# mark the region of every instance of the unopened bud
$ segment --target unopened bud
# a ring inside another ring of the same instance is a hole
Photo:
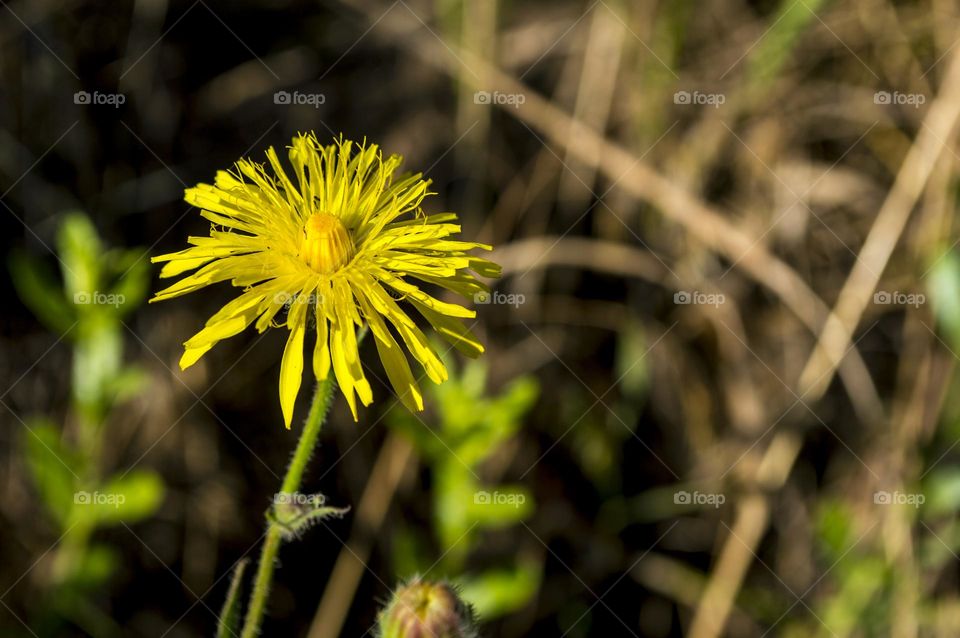
[[[461,601],[452,587],[445,583],[433,583],[415,579],[396,590],[387,607],[381,612],[378,620],[379,638],[474,638],[478,635],[475,630],[473,613],[469,606]]]
[[[320,494],[303,494],[296,492],[291,493],[281,492],[274,496],[274,502],[269,514],[272,524],[278,526],[286,540],[291,540],[298,537],[309,528],[322,520],[333,517],[342,517],[350,508],[325,507],[325,497]]]

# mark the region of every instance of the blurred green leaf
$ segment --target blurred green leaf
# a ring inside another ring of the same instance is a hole
[[[475,576],[460,579],[461,595],[464,600],[472,605],[480,618],[487,621],[520,609],[527,605],[539,589],[541,578],[541,567],[534,564],[524,564],[511,569],[489,570]]]
[[[100,586],[114,574],[119,564],[119,558],[117,553],[112,547],[104,545],[91,545],[78,557],[79,563],[71,575],[72,584],[85,588],[95,588]]]
[[[471,529],[470,514],[476,488],[476,480],[470,475],[465,473],[467,468],[457,467],[449,462],[436,465],[434,469],[434,495],[433,514],[440,541],[444,549],[451,549],[455,552],[449,559],[455,560],[469,549],[469,545],[463,537]]]
[[[87,216],[79,212],[72,212],[65,215],[59,230],[57,243],[59,256],[63,264],[64,289],[68,299],[80,298],[84,295],[91,295],[96,292],[101,281],[101,267],[104,250],[96,229]],[[78,304],[78,308],[83,312],[97,307],[90,304]]]
[[[765,87],[778,76],[799,42],[799,38],[803,33],[809,24],[816,21],[816,12],[827,4],[827,0],[807,0],[800,2],[793,0],[781,0],[779,9],[770,19],[770,26],[751,54],[747,72],[750,84],[757,87]]]
[[[27,462],[34,482],[46,507],[64,529],[67,525],[67,520],[72,508],[77,477],[83,472],[79,458],[73,451],[63,444],[59,429],[53,422],[45,419],[37,419],[28,422],[23,441]]]
[[[158,509],[163,499],[164,487],[161,479],[156,473],[146,470],[133,470],[125,476],[112,479],[100,488],[91,492],[85,491],[77,493],[74,510],[75,516],[92,518],[97,526],[115,525],[121,522],[134,523],[150,516]]]
[[[840,573],[841,588],[825,601],[821,617],[823,623],[838,635],[849,635],[873,614],[864,613],[874,599],[885,587],[887,568],[882,558],[848,556],[844,561],[848,564]],[[889,613],[889,605],[878,605],[878,612]],[[890,626],[889,617],[883,625]]]
[[[112,398],[113,402],[122,402],[134,397],[147,388],[150,380],[149,374],[145,369],[138,366],[129,366],[122,369],[114,378],[109,381],[107,389],[108,393]]]
[[[85,315],[77,329],[78,335],[74,349],[73,362],[73,391],[76,403],[80,406],[89,422],[99,423],[110,406],[112,395],[112,387],[120,373],[122,363],[123,339],[119,326],[114,317],[101,313]]]
[[[119,278],[111,287],[109,292],[117,299],[123,301],[116,306],[119,315],[127,315],[143,303],[149,292],[149,260],[141,252],[130,250],[111,251],[109,261]]]
[[[923,491],[927,498],[925,505],[925,513],[929,516],[937,516],[960,511],[960,468],[941,468],[930,473],[926,480]]]
[[[492,491],[480,490],[474,494],[469,511],[471,518],[477,522],[481,527],[496,528],[506,527],[529,517],[532,513],[534,504],[531,494],[525,488],[518,486],[499,485]]]
[[[457,373],[451,361],[445,360],[451,372],[449,380],[440,386],[430,386],[428,391],[440,424],[434,431],[404,410],[391,411],[388,423],[411,441],[431,470],[433,478],[432,507],[433,525],[441,546],[442,563],[437,570],[459,574],[473,548],[478,530],[510,526],[529,516],[534,508],[532,495],[521,486],[481,485],[479,477],[480,467],[500,450],[503,444],[519,430],[525,416],[539,397],[539,386],[532,377],[523,377],[512,382],[497,397],[486,396],[487,367],[479,362],[469,362]],[[399,573],[411,574],[417,572],[409,565]],[[418,568],[423,569],[433,561],[417,561]]]
[[[837,500],[825,498],[821,504],[817,524],[818,537],[828,555],[828,560],[836,560],[846,552],[853,541],[853,519],[847,505]]]
[[[34,259],[23,251],[15,250],[10,253],[9,269],[14,285],[21,300],[48,329],[57,334],[64,334],[75,324],[77,316],[75,306],[64,297],[62,286],[53,273],[44,262]]]
[[[390,555],[393,568],[395,573],[412,576],[420,571],[423,565],[431,565],[424,543],[423,533],[419,530],[415,531],[408,525],[400,523],[391,536],[392,548]]]
[[[955,251],[950,251],[937,261],[933,266],[927,278],[928,284],[928,291],[932,298],[935,314],[939,323],[943,328],[950,346],[955,352],[960,351],[960,258]]]
[[[617,386],[623,394],[634,402],[641,400],[647,395],[649,372],[646,362],[646,357],[649,345],[641,323],[637,321],[629,321],[621,332],[616,353],[616,358],[614,374],[619,381]]]

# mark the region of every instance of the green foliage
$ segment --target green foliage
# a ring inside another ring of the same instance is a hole
[[[464,599],[470,601],[474,608],[484,610],[483,617],[494,618],[520,609],[537,593],[541,582],[541,566],[531,561],[509,569],[489,569],[477,575],[470,575],[461,579],[461,593]]]
[[[430,569],[450,575],[459,575],[456,581],[464,587],[464,599],[472,604],[482,618],[491,619],[524,606],[538,590],[541,574],[539,565],[527,564],[507,569],[493,569],[463,576],[467,561],[484,531],[507,528],[527,519],[535,508],[532,495],[523,485],[490,484],[480,479],[484,465],[493,460],[520,428],[525,414],[531,409],[539,394],[538,385],[532,377],[522,377],[511,382],[499,395],[489,396],[486,391],[487,371],[483,362],[472,361],[442,385],[430,387],[430,404],[436,408],[437,425],[431,429],[415,415],[397,409],[389,414],[389,424],[412,442],[429,468],[433,479],[432,501],[433,529],[439,541],[441,557],[438,564],[431,560],[419,539],[405,530],[397,535],[398,548],[396,567],[400,573],[411,574]]]
[[[926,496],[924,511],[927,516],[934,517],[948,515],[954,515],[960,511],[960,468],[952,467],[939,467],[931,472],[926,478],[923,492]]]
[[[748,69],[748,74],[751,85],[759,87],[765,87],[778,76],[799,42],[799,38],[810,24],[817,21],[816,14],[829,0],[807,0],[803,3],[792,0],[782,0],[769,29],[751,54]]]
[[[128,398],[144,387],[145,375],[134,368],[124,368],[122,361],[123,319],[143,302],[148,292],[148,261],[142,258],[142,253],[134,250],[109,250],[104,247],[89,219],[80,213],[70,213],[65,216],[57,237],[58,257],[63,281],[58,281],[45,263],[20,252],[12,253],[9,266],[12,279],[21,299],[50,330],[70,340],[74,349],[72,387],[73,399],[83,418],[93,422],[102,421],[119,394]]]
[[[143,302],[148,292],[148,263],[137,250],[111,250],[104,245],[91,221],[82,213],[69,213],[64,217],[55,242],[61,271],[59,280],[47,263],[22,252],[12,252],[8,268],[19,296],[45,326],[72,346],[71,405],[62,425],[51,415],[28,418],[22,440],[22,451],[42,505],[56,526],[55,535],[61,539],[53,556],[52,589],[48,598],[40,635],[57,635],[63,631],[62,623],[67,620],[93,636],[115,636],[118,630],[107,615],[97,610],[92,598],[116,570],[121,560],[113,548],[94,542],[97,529],[140,521],[153,515],[164,501],[164,483],[156,473],[142,468],[112,472],[103,464],[101,451],[113,435],[108,418],[117,406],[145,391],[148,379],[143,369],[123,363],[124,318]]]
[[[955,251],[949,251],[934,263],[927,277],[928,286],[937,319],[944,332],[952,350],[956,352],[960,351],[960,258]]]

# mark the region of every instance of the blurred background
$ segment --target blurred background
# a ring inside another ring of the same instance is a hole
[[[458,211],[466,238],[492,243],[505,272],[492,295],[474,302],[487,353],[475,363],[447,353],[452,380],[428,391],[426,412],[413,416],[396,405],[369,341],[363,353],[377,400],[355,424],[338,398],[304,485],[350,513],[314,527],[282,549],[263,636],[368,636],[392,588],[415,574],[452,580],[480,613],[484,636],[833,636],[960,636],[960,404],[955,371],[960,344],[956,123],[960,115],[960,7],[946,0],[436,1],[273,2],[20,0],[0,7],[0,300],[0,636],[212,636],[235,564],[258,556],[264,518],[298,434],[283,428],[276,388],[284,331],[248,332],[222,343],[186,373],[177,368],[182,342],[234,294],[228,285],[153,307],[145,301],[160,285],[148,256],[178,250],[209,225],[182,200],[183,190],[247,155],[259,161],[301,130],[376,142],[434,181],[427,212]]]

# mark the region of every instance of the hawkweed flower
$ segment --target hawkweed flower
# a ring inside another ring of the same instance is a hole
[[[454,213],[425,214],[421,207],[431,182],[418,173],[394,177],[403,159],[396,155],[384,157],[377,145],[340,140],[322,146],[313,133],[295,136],[288,151],[294,179],[290,179],[273,147],[266,150],[267,164],[241,159],[231,171],[218,171],[213,185],[201,184],[186,190],[185,200],[198,208],[211,225],[209,236],[188,237],[189,249],[152,258],[165,263],[159,276],[166,279],[194,271],[156,295],[151,301],[170,299],[226,280],[243,291],[208,320],[204,328],[185,343],[180,367],[185,370],[222,339],[235,336],[253,323],[258,331],[285,326],[289,332],[280,368],[279,393],[285,425],[289,429],[303,373],[305,340],[309,325],[315,329],[312,369],[318,381],[333,373],[357,421],[357,400],[368,406],[373,396],[358,354],[357,329],[368,325],[389,380],[401,402],[411,410],[423,410],[423,398],[400,341],[434,383],[446,381],[446,368],[409,312],[415,309],[434,329],[467,356],[477,357],[484,348],[461,320],[475,317],[475,311],[437,299],[421,287],[429,284],[469,298],[488,289],[474,276],[499,277],[498,265],[468,253],[474,249],[490,250],[490,246],[450,239],[461,230]]]

